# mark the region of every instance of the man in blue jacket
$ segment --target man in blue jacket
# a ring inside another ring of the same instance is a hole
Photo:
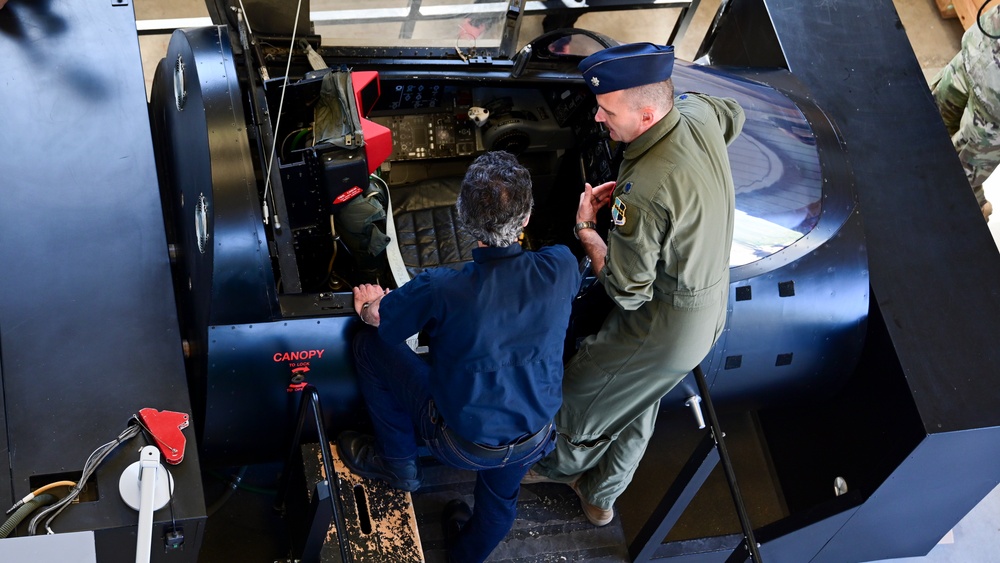
[[[362,321],[373,327],[360,331],[354,342],[359,380],[374,425],[375,437],[347,431],[337,439],[341,458],[352,471],[365,477],[385,480],[398,489],[413,491],[421,486],[417,456],[418,438],[438,460],[451,466],[478,471],[474,494],[475,510],[461,528],[448,554],[452,562],[483,562],[513,526],[521,479],[533,463],[552,450],[554,442],[552,419],[561,404],[562,351],[571,305],[581,280],[575,256],[564,245],[547,247],[535,252],[523,250],[517,241],[530,216],[532,201],[531,174],[508,152],[489,152],[474,160],[463,181],[457,205],[459,220],[479,242],[473,253],[474,261],[460,270],[441,268],[427,270],[391,293],[370,283],[354,288],[355,307]],[[422,330],[430,343],[426,360],[408,348],[405,339]],[[468,511],[468,507],[453,503],[453,512]]]

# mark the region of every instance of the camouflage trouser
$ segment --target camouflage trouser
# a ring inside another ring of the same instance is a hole
[[[981,206],[986,202],[983,190],[983,184],[1000,162],[1000,121],[995,117],[990,115],[984,105],[972,91],[960,52],[932,81],[931,90],[969,181]]]

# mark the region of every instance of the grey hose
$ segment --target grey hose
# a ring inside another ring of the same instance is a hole
[[[54,495],[47,493],[42,493],[24,504],[15,511],[4,523],[0,528],[0,538],[6,538],[20,523],[25,518],[38,507],[50,504],[57,499]]]

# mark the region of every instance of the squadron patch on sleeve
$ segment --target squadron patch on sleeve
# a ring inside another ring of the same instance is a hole
[[[622,201],[620,197],[616,197],[611,210],[612,218],[615,225],[622,226],[626,224],[626,217],[625,213],[626,209],[626,204]]]

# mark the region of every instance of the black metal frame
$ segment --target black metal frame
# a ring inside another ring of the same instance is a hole
[[[630,558],[637,563],[643,563],[661,558],[657,552],[663,540],[677,522],[690,502],[706,481],[714,468],[721,462],[743,532],[743,540],[727,559],[727,563],[750,560],[756,563],[762,562],[758,544],[742,497],[724,438],[724,433],[711,400],[709,388],[700,364],[694,368],[693,374],[697,383],[709,424],[709,433],[705,435],[636,537],[629,546]]]
[[[283,512],[285,501],[291,492],[290,487],[300,459],[305,427],[308,415],[312,414],[310,430],[315,430],[317,440],[320,445],[323,473],[327,479],[315,483],[309,503],[309,512],[306,516],[309,526],[305,539],[297,556],[304,561],[317,561],[330,527],[331,522],[336,528],[336,537],[342,562],[352,561],[343,539],[347,537],[342,518],[342,507],[338,505],[340,497],[339,484],[330,452],[330,442],[327,438],[323,423],[322,409],[318,390],[310,385],[303,390],[297,421],[290,441],[291,445],[278,488],[275,509]]]

